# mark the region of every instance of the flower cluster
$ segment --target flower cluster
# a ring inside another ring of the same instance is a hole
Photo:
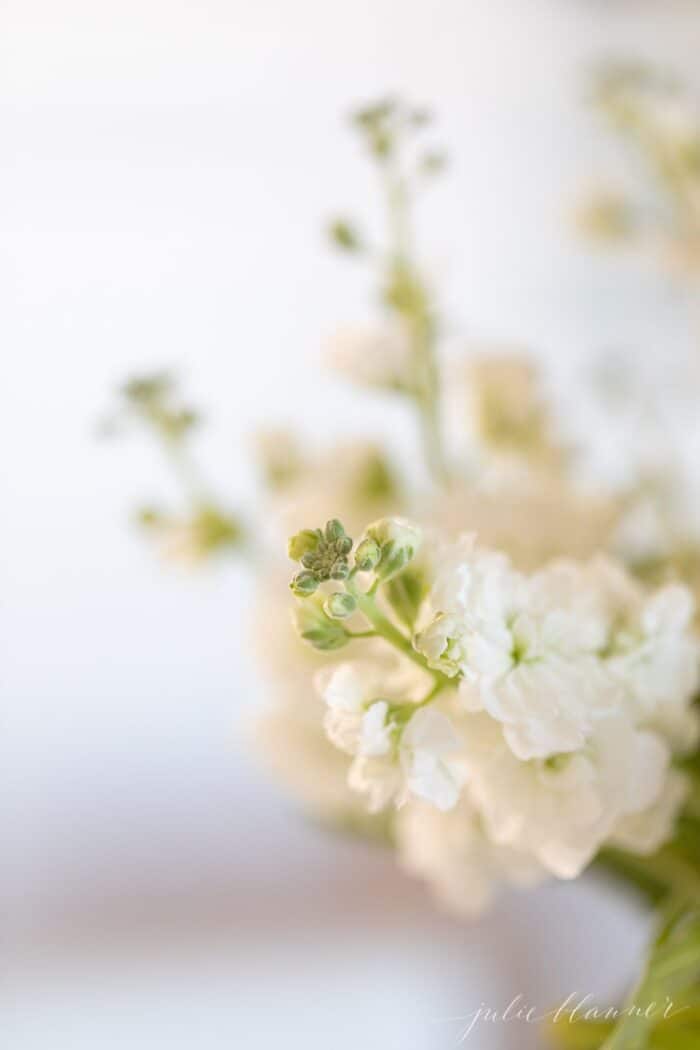
[[[527,358],[495,345],[450,356],[452,319],[443,315],[436,285],[418,252],[413,211],[445,160],[431,144],[431,115],[422,108],[384,98],[355,112],[351,123],[377,173],[386,219],[383,231],[340,214],[327,225],[333,246],[372,271],[377,313],[369,324],[343,328],[327,347],[326,360],[341,377],[395,399],[391,442],[361,434],[338,445],[324,430],[307,443],[285,427],[261,434],[257,451],[263,497],[251,530],[216,497],[199,469],[193,444],[199,419],[165,372],[135,377],[121,391],[119,409],[106,432],[137,422],[155,439],[176,480],[180,505],[145,507],[138,517],[169,556],[199,562],[235,552],[261,567],[253,607],[253,639],[272,702],[255,732],[263,757],[317,819],[394,845],[401,866],[425,879],[448,907],[467,916],[481,912],[501,883],[527,887],[548,877],[573,878],[597,857],[621,878],[674,908],[654,946],[640,988],[655,1000],[685,983],[696,1006],[700,967],[700,749],[698,745],[698,647],[690,587],[700,596],[700,519],[695,478],[698,446],[694,426],[698,363],[693,356],[680,382],[643,381],[640,354],[606,367],[566,398]],[[613,66],[601,73],[595,98],[612,126],[635,146],[658,190],[654,202],[605,190],[580,216],[585,232],[653,251],[694,281],[700,271],[700,118],[674,85],[638,67]],[[281,540],[292,534],[294,616],[289,623]],[[413,418],[424,459],[419,467],[412,442],[392,432],[402,413]],[[602,1030],[570,1028],[577,1045],[599,1046]],[[604,1046],[631,1047],[624,1021]],[[636,1015],[633,1032],[637,1050],[651,1046]],[[669,390],[668,410],[657,407],[657,385]],[[678,386],[691,391],[680,413]]]
[[[396,805],[395,833],[400,859],[434,883],[439,894],[469,913],[487,900],[497,880],[528,884],[547,875],[575,878],[605,845],[643,854],[656,851],[670,836],[686,793],[685,779],[673,761],[696,744],[699,724],[692,702],[698,683],[698,646],[692,634],[693,600],[685,587],[672,584],[650,594],[619,565],[601,555],[586,562],[556,560],[529,574],[516,570],[505,554],[479,548],[472,535],[450,542],[431,535],[421,546],[419,529],[404,520],[383,520],[369,527],[351,554],[343,586],[353,614],[341,624],[319,605],[319,595],[299,601],[298,621],[303,624],[312,606],[315,628],[305,636],[319,649],[346,647],[354,638],[373,639],[360,657],[328,665],[316,676],[316,686],[325,704],[324,729],[332,745],[351,756],[347,785],[365,797],[370,812]],[[410,631],[400,625],[387,579],[419,567],[422,584]],[[294,537],[289,549],[299,551],[302,539]]]

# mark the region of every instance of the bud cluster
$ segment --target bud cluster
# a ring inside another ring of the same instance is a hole
[[[354,541],[345,533],[343,525],[336,519],[330,519],[324,529],[303,530],[292,537],[288,544],[288,553],[291,559],[300,562],[303,568],[294,578],[291,585],[293,592],[299,596],[304,597],[314,594],[320,583],[330,580],[345,580],[350,572],[348,557]]]
[[[318,649],[336,648],[352,636],[337,622],[346,620],[363,607],[363,599],[369,598],[369,592],[361,593],[353,581],[357,573],[374,573],[373,593],[378,585],[386,583],[402,572],[415,555],[421,539],[419,530],[406,521],[388,518],[379,520],[368,527],[355,549],[351,567],[353,542],[338,519],[330,519],[323,528],[305,529],[292,536],[288,543],[288,556],[302,567],[289,584],[296,598],[307,599],[308,610],[297,617],[297,624],[303,637]],[[319,586],[330,581],[341,582],[344,588],[316,597]],[[389,604],[393,604],[392,597],[388,595]]]

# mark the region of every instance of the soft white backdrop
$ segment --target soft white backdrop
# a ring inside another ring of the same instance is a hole
[[[419,889],[398,882],[386,860],[308,829],[245,752],[239,727],[262,697],[245,639],[251,581],[241,567],[193,577],[159,565],[127,525],[127,511],[139,498],[169,493],[157,454],[137,441],[105,447],[94,430],[116,384],[132,370],[173,365],[212,420],[197,446],[215,481],[242,501],[255,501],[248,437],[258,424],[297,419],[314,436],[360,428],[413,438],[400,410],[375,402],[364,405],[315,371],[320,341],[338,323],[367,313],[365,279],[325,251],[318,232],[325,216],[339,208],[363,213],[372,182],[340,119],[349,106],[389,90],[434,106],[453,164],[422,212],[421,228],[455,336],[527,344],[558,365],[610,346],[639,346],[645,360],[664,362],[678,322],[675,296],[649,273],[584,253],[566,230],[566,209],[589,177],[622,161],[583,106],[586,66],[602,54],[647,55],[697,78],[700,16],[693,1],[391,0],[346,4],[320,0],[181,3],[5,1],[0,6],[1,286],[3,511],[2,896],[12,977],[3,1025],[11,1050],[49,1046],[207,1047],[293,1045],[448,1047],[456,1034],[435,1021],[515,991],[552,996],[581,988],[616,995],[644,934],[633,914],[595,887],[563,888],[514,905],[472,931],[435,917]],[[620,948],[600,965],[588,924],[608,921]],[[545,927],[550,910],[571,945],[566,961]],[[479,1047],[514,1045],[497,1031]]]

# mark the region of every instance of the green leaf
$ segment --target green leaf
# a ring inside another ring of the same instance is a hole
[[[680,1007],[680,999],[697,985],[700,978],[700,909],[672,903],[667,912],[667,917],[650,951],[644,973],[629,999],[623,1014],[609,1038],[604,1042],[602,1050],[650,1050],[655,1046],[664,1046],[671,1050],[680,1050],[684,1043],[678,1041],[683,1035],[683,1011]],[[663,1014],[667,1002],[681,1012],[665,1020]],[[658,1004],[658,1009],[651,1011],[651,1004]]]

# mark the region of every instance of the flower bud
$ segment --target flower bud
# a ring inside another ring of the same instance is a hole
[[[298,597],[307,597],[314,594],[320,583],[313,573],[306,570],[302,570],[291,580],[290,587],[293,593]]]
[[[291,560],[299,562],[306,553],[314,551],[318,545],[320,538],[319,530],[304,529],[293,536],[288,541],[288,555]]]
[[[383,580],[388,580],[402,571],[415,555],[423,538],[419,529],[403,519],[393,518],[383,518],[366,528],[365,540],[372,540],[380,550],[380,557],[375,570],[378,577]]]
[[[295,553],[302,549],[300,560],[303,568],[311,572],[318,582],[345,579],[349,573],[348,555],[353,545],[352,539],[347,535],[341,522],[336,519],[332,519],[327,522],[324,530],[307,530],[294,536],[290,544],[290,549]]]
[[[355,611],[357,604],[355,599],[351,594],[344,592],[335,592],[328,597],[324,603],[323,608],[326,614],[333,619],[345,619]]]
[[[337,649],[346,644],[350,637],[341,624],[327,616],[316,597],[300,603],[295,611],[295,624],[302,638],[307,641],[315,648],[322,651],[329,651]]]
[[[326,523],[325,530],[325,539],[330,543],[345,538],[345,530],[341,522],[337,519],[331,519]]]
[[[379,561],[381,556],[381,550],[378,544],[372,539],[366,537],[358,546],[355,553],[355,565],[361,571],[369,571],[375,568]]]

